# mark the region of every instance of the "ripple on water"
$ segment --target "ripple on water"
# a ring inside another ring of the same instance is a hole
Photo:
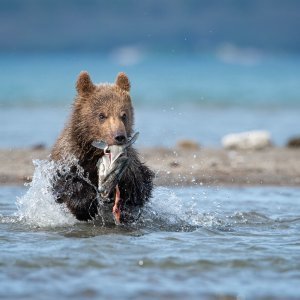
[[[298,282],[300,278],[300,245],[299,241],[300,217],[300,189],[270,188],[229,189],[186,188],[182,189],[166,188],[157,188],[152,201],[146,206],[140,219],[136,223],[129,226],[104,226],[96,220],[88,223],[77,222],[57,205],[45,189],[40,190],[44,183],[37,182],[31,186],[25,195],[18,200],[17,210],[11,197],[24,192],[22,188],[4,192],[0,188],[0,202],[4,203],[0,219],[0,246],[1,254],[0,267],[5,271],[0,274],[1,284],[11,291],[12,298],[25,298],[37,299],[40,294],[49,295],[49,299],[57,297],[79,299],[85,294],[94,299],[101,297],[115,298],[121,295],[125,298],[163,298],[167,296],[190,298],[222,299],[222,297],[261,298],[297,298],[300,293]],[[44,289],[51,281],[51,287]],[[0,290],[0,296],[5,299],[4,295]],[[40,177],[47,181],[41,172]]]

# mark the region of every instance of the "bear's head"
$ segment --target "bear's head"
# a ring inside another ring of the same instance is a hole
[[[91,79],[88,73],[84,71],[79,74],[76,86],[77,92],[72,119],[72,126],[73,138],[78,139],[78,142],[84,147],[89,146],[94,140],[102,140],[111,145],[121,145],[126,143],[133,131],[133,121],[134,117],[130,94],[130,81],[125,73],[119,73],[114,84],[94,84]]]

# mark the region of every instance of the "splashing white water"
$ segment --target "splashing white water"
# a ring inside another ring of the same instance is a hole
[[[76,223],[76,219],[68,210],[65,205],[56,203],[56,202],[51,189],[53,179],[59,167],[56,162],[44,160],[35,160],[33,161],[35,168],[33,178],[27,193],[22,197],[17,199],[18,215],[19,219],[32,226],[45,227],[72,225]]]
[[[35,172],[31,183],[27,192],[24,196],[17,199],[18,212],[17,215],[20,220],[31,226],[44,227],[71,226],[78,222],[65,205],[56,202],[52,190],[52,184],[56,177],[57,171],[62,173],[71,171],[69,166],[75,163],[74,158],[68,158],[63,165],[47,160],[34,160]],[[155,229],[180,230],[189,227],[197,227],[202,226],[207,227],[211,227],[220,225],[219,220],[216,213],[204,213],[199,204],[200,200],[199,196],[191,199],[187,199],[186,195],[180,195],[179,190],[162,187],[158,187],[154,192],[153,199],[144,207],[140,220],[135,224],[143,227]],[[106,224],[103,220],[102,224]]]
[[[140,222],[152,229],[173,230],[177,231],[194,229],[198,227],[209,227],[207,228],[216,227],[222,225],[220,220],[216,211],[209,213],[205,212],[201,206],[202,197],[199,193],[196,197],[190,197],[184,193],[184,194],[178,189],[172,189],[164,187],[160,187],[155,190],[153,199],[146,205]]]

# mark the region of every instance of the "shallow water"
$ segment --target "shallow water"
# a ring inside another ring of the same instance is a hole
[[[235,188],[157,188],[152,201],[145,209],[139,222],[130,226],[100,226],[99,222],[79,223],[64,208],[55,203],[47,188],[48,172],[37,168],[34,188],[16,187],[0,187],[0,299],[154,299],[268,299],[299,299],[300,265],[300,189],[279,187]],[[102,55],[24,55],[0,55],[3,71],[0,75],[0,147],[26,147],[41,143],[51,146],[65,123],[75,91],[74,84],[77,74],[86,68],[96,81],[112,81],[120,70],[126,71],[131,78],[133,99],[136,110],[136,128],[141,134],[136,146],[173,146],[179,139],[190,138],[206,146],[218,146],[223,134],[255,129],[268,129],[276,145],[284,145],[289,137],[299,134],[299,95],[300,57],[263,57],[252,65],[224,63],[218,57],[205,55],[187,56],[144,57],[140,63],[125,67]]]
[[[54,210],[60,210],[59,206],[48,207],[43,221],[39,215],[43,210],[41,199],[27,199],[32,206],[31,216],[25,214],[23,206],[16,207],[16,196],[23,200],[27,187],[0,187],[0,248],[1,256],[0,269],[0,298],[5,299],[51,299],[55,297],[61,299],[97,299],[101,298],[134,299],[184,299],[221,299],[227,297],[226,299],[267,299],[298,298],[300,294],[299,282],[300,278],[300,188],[267,187],[245,188],[208,188],[204,187],[182,188],[157,188],[152,201],[145,210],[139,222],[129,227],[102,227],[94,223],[77,223],[71,216],[61,221],[61,215],[54,215]]]

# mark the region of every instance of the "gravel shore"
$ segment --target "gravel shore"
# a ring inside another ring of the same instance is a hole
[[[156,175],[155,184],[158,186],[207,185],[236,185],[240,186],[247,185],[263,185],[300,186],[300,149],[295,149],[270,147],[264,150],[256,151],[239,151],[205,148],[195,149],[173,148],[175,149],[155,148],[140,149],[140,154],[143,160],[155,171]],[[2,149],[0,152],[0,185],[16,185],[23,184],[30,181],[34,172],[33,159],[47,159],[49,155],[49,149]]]

